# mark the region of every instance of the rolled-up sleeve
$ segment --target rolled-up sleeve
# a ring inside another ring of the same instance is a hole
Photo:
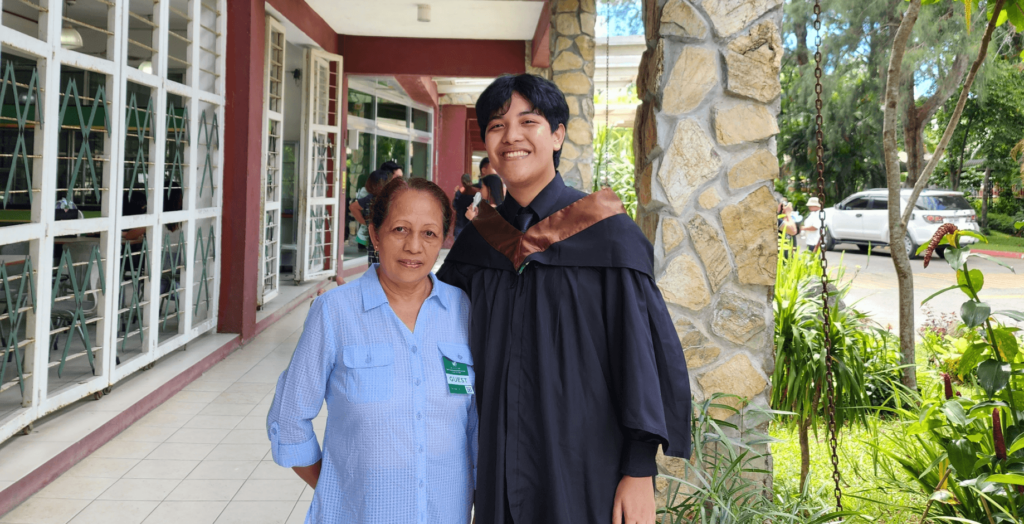
[[[276,387],[275,396],[267,418],[267,430],[275,463],[285,467],[309,466],[321,460],[321,450],[311,422],[318,414],[324,402],[326,389],[336,359],[336,339],[324,300],[317,298],[307,315],[303,332],[287,369],[281,374]]]

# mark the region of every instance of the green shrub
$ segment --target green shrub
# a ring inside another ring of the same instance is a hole
[[[1024,201],[1023,201],[1012,196],[1001,196],[993,199],[990,206],[990,213],[993,212],[1005,215],[1016,215],[1024,213]]]
[[[1015,228],[1015,223],[1024,220],[1024,215],[1014,216],[991,212],[990,210],[987,217],[988,221],[987,227],[993,230],[1012,235],[1016,233]]]

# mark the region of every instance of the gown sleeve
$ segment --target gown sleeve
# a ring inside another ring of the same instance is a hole
[[[688,457],[690,453],[691,404],[689,378],[683,351],[660,291],[648,275],[629,269],[609,269],[605,284],[606,294],[616,290],[618,296],[606,296],[606,313],[611,321],[606,324],[606,333],[613,370],[612,385],[618,401],[619,419],[626,432],[621,467],[623,475],[641,477],[657,475],[655,458],[659,444],[667,456]]]
[[[277,384],[274,399],[268,414],[267,429],[274,461],[283,467],[310,466],[321,460],[321,450],[311,422],[318,414],[324,402],[329,377],[334,367],[337,352],[332,320],[329,316],[325,297],[319,297],[313,304],[307,315],[303,332],[288,367],[281,375]]]

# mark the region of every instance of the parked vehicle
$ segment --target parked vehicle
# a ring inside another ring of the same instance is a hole
[[[889,247],[890,233],[888,223],[888,189],[872,189],[853,194],[835,206],[826,209],[825,228],[822,239],[823,248],[831,250],[839,243],[855,244],[864,253],[870,248]],[[939,227],[945,223],[955,223],[961,230],[979,231],[975,210],[960,192],[941,190],[924,190],[919,196],[907,228],[907,233],[902,248],[913,259],[919,246],[929,241]],[[906,209],[907,201],[912,191],[904,188],[901,193],[901,212]],[[967,243],[977,242],[975,238],[963,237],[961,241]]]

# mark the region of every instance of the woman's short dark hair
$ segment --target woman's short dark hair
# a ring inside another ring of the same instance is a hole
[[[364,188],[372,195],[377,196],[386,184],[387,184],[391,174],[382,170],[373,171],[369,176],[368,175]]]
[[[473,185],[472,178],[471,174],[466,173],[462,175],[460,181],[464,191],[468,191]]]
[[[408,190],[420,191],[426,193],[436,201],[442,211],[443,239],[447,237],[454,221],[454,212],[446,194],[439,186],[425,179],[416,178],[409,180],[402,178],[396,178],[386,184],[381,192],[373,200],[370,207],[370,221],[375,231],[379,232],[389,213],[391,204],[398,196]]]
[[[505,114],[510,104],[513,93],[517,93],[531,103],[536,111],[547,120],[553,134],[560,125],[567,126],[569,111],[565,96],[553,82],[538,76],[524,73],[517,75],[507,75],[498,78],[487,87],[478,99],[476,106],[476,114],[480,121],[481,139],[486,142],[486,132],[489,121]],[[557,149],[553,154],[554,166],[557,170],[561,153]]]
[[[382,163],[380,167],[380,171],[386,172],[389,177],[393,176],[394,172],[402,169],[402,167],[396,162],[392,160],[389,160]]]
[[[483,186],[487,187],[490,195],[490,200],[496,205],[502,204],[504,197],[504,186],[502,181],[498,175],[487,175],[480,180]]]

